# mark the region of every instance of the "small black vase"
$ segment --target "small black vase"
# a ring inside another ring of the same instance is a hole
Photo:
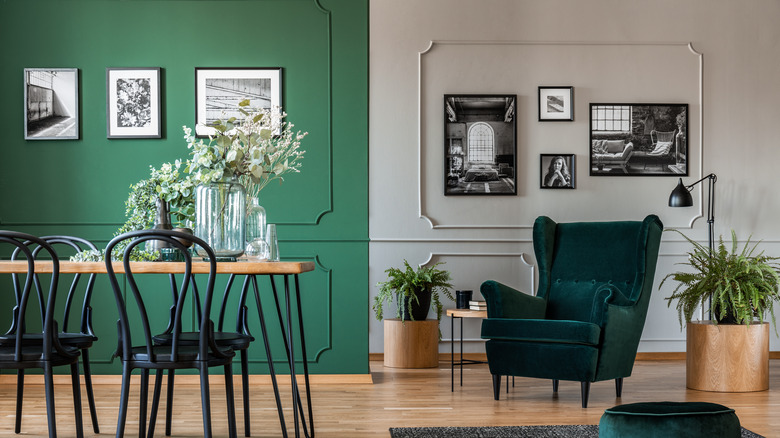
[[[430,308],[432,293],[430,287],[425,289],[416,291],[417,300],[416,302],[410,297],[402,296],[401,305],[401,321],[407,321],[413,320],[416,321],[422,321],[426,319]],[[411,316],[409,312],[409,301],[411,298]]]

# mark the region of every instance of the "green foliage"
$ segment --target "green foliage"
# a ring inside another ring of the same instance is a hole
[[[184,136],[193,157],[186,166],[193,179],[201,183],[217,182],[224,178],[237,177],[247,191],[248,198],[257,197],[262,189],[269,183],[275,180],[283,181],[283,175],[290,173],[299,173],[305,151],[300,149],[301,141],[308,133],[293,130],[294,124],[284,121],[286,114],[279,108],[266,109],[250,108],[250,100],[243,100],[237,105],[242,118],[224,117],[207,126],[215,130],[207,142],[194,136],[191,129],[183,125]]]
[[[771,316],[771,320],[776,331],[776,323],[773,308],[774,302],[780,298],[778,287],[780,280],[777,270],[777,257],[770,257],[761,252],[754,255],[758,243],[751,245],[750,237],[742,250],[738,252],[738,244],[735,232],[732,230],[732,240],[731,251],[728,251],[722,237],[711,255],[708,247],[694,241],[675,229],[694,247],[688,254],[688,261],[680,264],[692,267],[695,272],[678,272],[667,275],[662,281],[659,288],[670,278],[678,283],[671,296],[666,298],[669,307],[676,299],[679,322],[683,326],[683,320],[690,322],[695,311],[699,305],[706,306],[707,299],[711,298],[710,312],[716,319],[716,323],[732,319],[738,324],[749,324],[756,319],[762,323],[767,310]]]
[[[388,280],[377,284],[380,288],[378,294],[374,299],[373,309],[378,320],[383,320],[384,307],[385,302],[396,300],[398,305],[396,316],[401,318],[401,305],[404,297],[408,298],[408,311],[411,316],[412,303],[419,303],[418,293],[429,288],[432,293],[432,301],[437,313],[437,320],[440,320],[443,307],[440,301],[439,293],[444,293],[449,299],[454,300],[451,292],[450,275],[448,271],[436,268],[443,263],[437,263],[431,266],[422,266],[415,270],[404,260],[405,269],[390,268],[385,271],[388,275]]]
[[[159,170],[150,165],[150,178],[142,180],[130,186],[131,190],[125,203],[125,212],[127,220],[114,234],[114,237],[127,232],[152,228],[155,222],[158,197],[168,202],[171,214],[177,221],[182,222],[194,219],[194,193],[196,184],[189,176],[183,177],[179,171],[182,163],[177,159],[174,164],[164,163]],[[148,251],[144,249],[135,249],[131,255],[131,261],[153,261],[159,259],[159,251]],[[70,261],[103,261],[103,252],[86,250],[71,257]],[[120,261],[121,255],[129,241],[124,241],[117,246],[114,253]]]

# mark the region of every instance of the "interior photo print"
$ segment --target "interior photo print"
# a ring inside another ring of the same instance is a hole
[[[445,135],[444,150],[445,160],[445,195],[516,195],[516,95],[444,95]]]
[[[590,176],[687,176],[689,172],[687,163],[688,151],[688,104],[612,104],[590,103]]]
[[[79,139],[78,110],[78,70],[74,68],[57,68],[53,69],[27,68],[24,71],[25,79],[25,140],[51,140],[74,139]]]

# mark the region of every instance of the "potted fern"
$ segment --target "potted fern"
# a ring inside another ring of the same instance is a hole
[[[445,270],[437,269],[443,263],[437,263],[431,266],[421,266],[416,269],[412,268],[406,260],[404,260],[404,269],[390,268],[385,271],[388,277],[386,281],[378,283],[379,292],[374,299],[373,308],[377,319],[381,321],[384,315],[384,303],[396,301],[397,305],[396,317],[403,321],[426,320],[432,301],[436,310],[437,318],[440,322],[443,307],[441,303],[439,292],[443,294],[450,299],[454,300],[451,292],[450,273]]]
[[[675,300],[680,324],[687,323],[687,386],[692,389],[729,392],[753,391],[768,389],[768,368],[769,336],[768,323],[763,320],[768,314],[776,331],[776,324],[773,305],[780,297],[780,277],[778,273],[777,257],[771,257],[757,250],[758,243],[752,244],[749,239],[740,251],[736,235],[733,230],[730,251],[721,237],[717,248],[712,250],[675,230],[693,246],[684,265],[688,266],[694,270],[668,274],[661,282],[659,288],[670,278],[678,283],[671,296],[666,298],[669,307]],[[710,310],[712,321],[692,321],[695,311],[700,307]]]

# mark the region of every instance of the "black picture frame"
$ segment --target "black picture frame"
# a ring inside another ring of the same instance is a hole
[[[540,189],[575,189],[576,156],[573,154],[540,154]],[[562,164],[560,169],[554,169],[552,164],[558,161]]]
[[[443,152],[444,160],[444,196],[487,195],[491,196],[516,195],[517,140],[517,125],[516,118],[517,94],[444,94],[444,139]]]
[[[79,68],[24,68],[24,140],[67,140],[80,138],[79,111],[80,106],[79,97]]]
[[[107,138],[113,139],[126,138],[161,138],[162,129],[161,125],[161,67],[134,67],[132,68],[106,68],[106,104]]]
[[[568,122],[574,120],[574,86],[538,86],[538,121],[543,122]]]
[[[685,103],[590,103],[589,171],[591,176],[664,176],[681,177],[689,175],[688,156],[688,133],[689,105]]]
[[[282,103],[282,79],[283,69],[279,67],[241,67],[237,68],[221,67],[212,68],[195,67],[195,100],[196,104],[195,125],[196,137],[202,138],[215,133],[214,128],[209,128],[209,124],[222,117],[223,110],[228,119],[230,116],[241,117],[238,107],[238,103],[245,99],[250,99],[250,107],[269,109],[275,111],[281,111]]]

